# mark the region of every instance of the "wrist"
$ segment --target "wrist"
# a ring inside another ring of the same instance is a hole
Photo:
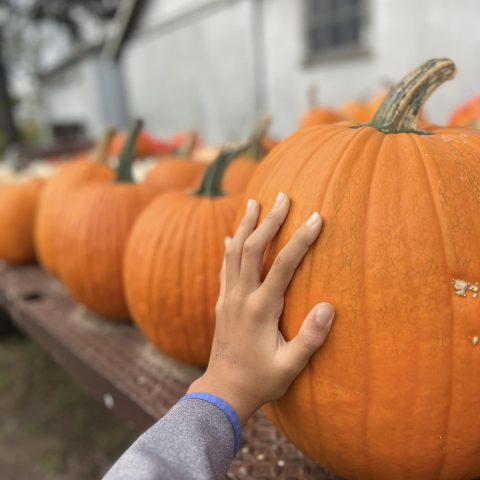
[[[195,393],[207,393],[216,396],[229,404],[233,409],[237,415],[241,425],[244,426],[249,419],[261,406],[259,402],[242,392],[235,386],[223,381],[218,382],[210,378],[207,372],[192,383],[186,394]]]

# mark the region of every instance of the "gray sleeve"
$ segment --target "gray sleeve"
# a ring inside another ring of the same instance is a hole
[[[232,426],[226,415],[217,407],[204,401],[191,399],[179,402],[160,420],[138,438],[135,442],[117,461],[102,480],[161,480],[165,479],[186,480],[211,480],[224,478],[233,459],[234,453],[234,434]]]

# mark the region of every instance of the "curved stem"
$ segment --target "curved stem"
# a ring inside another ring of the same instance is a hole
[[[233,160],[239,155],[245,151],[247,145],[243,144],[242,145],[224,149],[215,160],[207,169],[203,177],[198,190],[193,193],[193,195],[203,197],[212,197],[223,196],[222,183],[224,174],[231,161]]]
[[[123,146],[119,159],[117,170],[117,175],[116,179],[117,183],[134,183],[134,180],[132,170],[132,164],[134,157],[134,150],[137,137],[143,126],[143,122],[141,119],[137,119],[132,126],[130,130],[127,138]]]
[[[191,158],[196,143],[197,137],[197,131],[193,130],[187,133],[186,139],[184,143],[175,153],[178,156],[184,158]]]
[[[429,133],[416,130],[417,121],[424,104],[431,94],[441,85],[455,76],[456,70],[454,62],[449,59],[431,59],[411,72],[392,88],[384,100],[369,125],[387,134],[402,133]]]
[[[255,161],[260,161],[265,155],[265,150],[262,144],[263,139],[271,123],[271,116],[264,114],[260,116],[260,117],[252,133],[247,141],[248,146],[245,155]]]
[[[92,161],[99,164],[106,165],[108,161],[110,153],[110,148],[113,137],[115,133],[115,128],[108,128],[103,135],[96,145],[92,154]]]

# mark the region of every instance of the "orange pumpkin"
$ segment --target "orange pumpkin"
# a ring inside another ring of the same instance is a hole
[[[457,108],[451,115],[448,122],[448,125],[454,127],[473,127],[478,128],[480,120],[480,96],[476,96]]]
[[[301,128],[334,123],[345,119],[344,115],[333,109],[318,106],[317,93],[315,86],[311,86],[309,93],[309,109],[303,116],[300,121],[299,128]]]
[[[56,244],[58,239],[57,234],[57,221],[68,196],[82,185],[94,181],[112,181],[114,174],[113,170],[107,166],[110,144],[114,131],[108,129],[90,157],[68,162],[62,165],[48,182],[45,187],[40,198],[34,233],[37,253],[41,265],[50,273],[58,276],[57,259],[56,255],[57,249]]]
[[[20,183],[0,186],[0,260],[13,264],[31,263],[36,260],[35,245],[34,243],[33,232],[34,225],[40,193],[45,183],[43,179],[33,179],[25,183]]]
[[[124,249],[131,228],[138,215],[154,196],[152,190],[145,185],[133,183],[131,168],[135,138],[142,124],[139,120],[132,130],[122,152],[118,167],[116,181],[92,183],[81,188],[71,195],[65,205],[58,221],[57,262],[60,277],[74,299],[94,312],[114,321],[128,321],[129,315],[123,289],[122,273]]]
[[[286,339],[294,338],[310,308],[319,301],[332,301],[337,312],[333,329],[327,341],[283,397],[266,408],[271,419],[301,450],[341,477],[359,480],[427,480],[468,479],[480,476],[480,384],[475,375],[480,369],[480,298],[476,298],[480,276],[480,133],[473,129],[436,128],[426,133],[415,128],[419,108],[436,87],[455,75],[455,63],[444,58],[426,62],[403,79],[387,97],[369,125],[355,126],[345,123],[299,131],[280,145],[260,164],[247,189],[247,197],[259,199],[264,217],[279,190],[287,193],[292,201],[290,214],[266,256],[267,268],[298,226],[314,211],[320,211],[325,221],[322,234],[300,266],[287,292],[280,328]]]
[[[224,152],[206,171],[199,189],[193,194],[182,192],[172,192],[159,196],[141,215],[133,228],[125,254],[124,282],[128,303],[133,319],[146,338],[167,354],[180,361],[198,365],[207,365],[213,337],[215,316],[214,311],[219,291],[219,275],[224,249],[224,237],[232,235],[236,213],[242,197],[224,195],[220,189],[224,170],[238,152]]]
[[[160,158],[157,164],[146,175],[145,182],[159,192],[164,192],[172,190],[185,190],[197,188],[208,164],[205,162],[191,160],[193,149],[198,141],[197,132],[193,132],[188,137],[183,147],[176,154]]]
[[[239,194],[244,193],[249,181],[255,170],[258,164],[264,157],[266,153],[263,144],[263,140],[271,122],[271,117],[265,115],[261,117],[251,136],[247,143],[248,147],[242,154],[230,164],[225,173],[222,186],[224,192],[228,194]]]
[[[174,146],[166,142],[164,142],[154,137],[146,132],[140,132],[137,139],[134,149],[134,158],[141,158],[156,155],[171,153]],[[120,132],[115,135],[111,145],[111,155],[119,157],[123,149],[128,136],[128,134],[124,132]]]

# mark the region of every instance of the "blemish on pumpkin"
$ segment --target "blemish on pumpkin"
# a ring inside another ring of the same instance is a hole
[[[480,338],[478,336],[474,336],[473,338],[472,336],[471,342],[473,346],[475,346],[479,344],[480,342]]]
[[[470,283],[464,280],[458,279],[452,279],[452,284],[454,289],[457,296],[463,297],[467,297],[468,290],[472,292],[472,298],[476,299],[478,297],[479,287],[478,282]]]

